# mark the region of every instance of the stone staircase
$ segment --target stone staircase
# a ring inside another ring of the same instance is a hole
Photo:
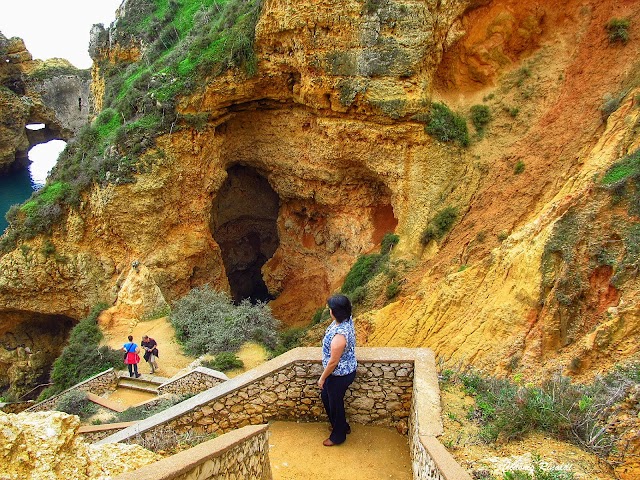
[[[139,378],[129,377],[127,372],[119,372],[119,375],[117,387],[119,389],[128,389],[140,391],[158,395],[158,387],[169,380],[168,378],[147,374],[142,374]]]

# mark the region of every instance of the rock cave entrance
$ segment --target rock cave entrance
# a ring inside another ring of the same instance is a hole
[[[0,391],[9,396],[26,400],[35,399],[42,389],[33,389],[39,385],[47,384],[53,362],[61,353],[68,340],[70,332],[76,322],[72,318],[61,315],[42,314],[24,311],[4,311],[0,317]]]
[[[211,230],[214,238],[220,247],[223,261],[234,301],[239,301],[247,298],[253,301],[267,301],[272,299],[262,276],[261,268],[274,254],[279,244],[277,221],[279,209],[279,198],[265,177],[253,168],[241,165],[235,165],[227,170],[228,176],[213,204],[212,213]]]

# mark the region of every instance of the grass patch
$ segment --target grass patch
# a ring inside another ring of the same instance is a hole
[[[630,179],[640,179],[640,149],[639,149],[628,155],[627,155],[607,169],[600,183],[605,186],[610,186],[617,183],[626,181]]]
[[[426,246],[430,241],[442,239],[452,227],[458,216],[458,212],[456,208],[449,206],[436,213],[433,219],[431,219],[422,233],[420,240],[422,244]]]

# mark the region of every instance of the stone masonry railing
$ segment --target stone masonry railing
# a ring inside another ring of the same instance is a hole
[[[32,412],[37,412],[51,410],[55,409],[56,404],[60,397],[70,391],[75,390],[79,390],[92,393],[96,395],[101,395],[108,391],[115,391],[118,381],[118,373],[112,368],[111,368],[77,384],[72,387],[29,408],[25,411]]]
[[[113,480],[195,480],[234,479],[271,480],[272,476],[268,453],[268,425],[247,426],[200,444],[190,449],[141,468],[133,472],[128,472],[113,478]]]
[[[172,379],[159,386],[157,390],[159,394],[172,394],[181,395],[198,393],[211,388],[219,384],[228,380],[228,378],[224,373],[211,369],[205,367],[199,366],[181,376]]]
[[[222,383],[96,443],[126,442],[152,445],[154,436],[192,432],[223,434],[245,426],[267,423],[271,420],[289,420],[326,421],[316,382],[322,372],[320,348],[296,348],[239,376]],[[471,478],[454,460],[436,438],[443,430],[440,414],[440,397],[433,352],[427,349],[391,348],[357,348],[358,367],[356,379],[345,396],[345,407],[349,420],[359,424],[392,426],[401,431],[408,431],[415,479],[466,480]]]

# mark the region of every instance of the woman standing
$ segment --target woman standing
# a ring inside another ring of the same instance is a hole
[[[124,344],[121,350],[125,352],[124,361],[128,368],[130,377],[134,377],[134,374],[137,379],[141,376],[138,372],[137,365],[140,361],[139,352],[140,350],[137,344],[133,342],[133,336],[129,334],[128,338],[129,342]]]
[[[331,425],[331,435],[323,442],[323,446],[331,446],[343,443],[350,432],[350,427],[346,420],[344,405],[344,397],[347,389],[354,380],[356,374],[357,362],[355,355],[355,347],[356,341],[353,321],[351,317],[352,309],[350,300],[345,295],[334,295],[326,301],[333,321],[326,330],[322,348],[322,362],[324,369],[317,385],[322,389],[321,397]]]

